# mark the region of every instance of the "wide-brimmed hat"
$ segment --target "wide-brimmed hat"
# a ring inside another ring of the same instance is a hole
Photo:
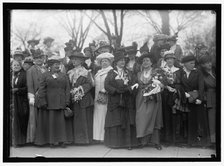
[[[32,55],[33,59],[40,58],[38,57],[43,57],[44,56],[44,52],[42,50],[38,49],[34,51]]]
[[[35,43],[33,44],[38,45],[40,40],[39,38],[39,40],[31,39],[32,40],[28,40],[27,42],[28,44]]]
[[[133,42],[132,45],[133,46],[125,47],[125,53],[128,54],[136,54],[138,50],[137,51],[138,45],[136,42]]]
[[[111,63],[112,63],[114,59],[114,55],[113,55],[110,53],[103,53],[99,55],[96,57],[97,64],[100,65],[101,60],[104,59],[109,59]]]
[[[43,42],[45,44],[48,42],[53,42],[54,40],[54,39],[50,37],[46,37]]]
[[[62,58],[56,54],[54,54],[54,55],[49,58],[48,58],[47,62],[48,66],[51,66],[55,63],[60,63],[62,60]]]
[[[189,52],[191,53],[189,53],[181,59],[181,63],[186,63],[191,61],[195,61],[196,59],[193,53]]]
[[[110,52],[114,49],[113,48],[107,41],[100,41],[98,47],[95,51],[99,53],[101,53],[99,51],[103,48],[107,48],[111,51]]]
[[[154,43],[155,42],[161,40],[167,40],[168,39],[168,35],[162,34],[156,34],[153,38]]]
[[[15,50],[13,54],[13,58],[15,58],[17,56],[22,56],[20,57],[24,58],[24,54],[23,54],[22,50]]]
[[[140,56],[139,59],[138,59],[140,64],[144,63],[143,62],[144,57],[145,58],[149,58],[151,60],[152,64],[155,64],[156,63],[155,58],[154,58],[152,53],[150,51],[149,53],[145,53]]]
[[[123,51],[118,51],[114,52],[114,62],[117,62],[122,59],[125,59],[125,55]]]
[[[177,59],[176,58],[174,54],[174,51],[168,50],[170,51],[165,51],[164,54],[164,59],[165,61],[169,58]]]
[[[68,57],[71,59],[75,57],[78,58],[85,60],[89,58],[90,57],[85,56],[83,53],[75,51],[72,51],[70,56]]]
[[[24,64],[25,63],[32,65],[35,63],[33,63],[33,59],[30,55],[28,58],[27,56],[24,60]]]

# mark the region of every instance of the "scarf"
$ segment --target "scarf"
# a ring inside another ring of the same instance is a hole
[[[106,74],[112,69],[114,69],[110,66],[106,67],[108,68],[104,68],[100,70],[96,73],[95,78],[102,75]]]
[[[76,67],[69,71],[68,72],[69,79],[73,86],[75,84],[77,80],[80,76],[87,77],[88,73],[88,69],[87,71],[83,66],[78,66],[80,67]]]

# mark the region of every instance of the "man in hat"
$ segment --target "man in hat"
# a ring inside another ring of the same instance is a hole
[[[175,63],[178,64],[179,64],[181,59],[183,56],[183,54],[181,46],[177,44],[177,36],[175,35],[170,37],[169,36],[168,40],[167,40],[170,47],[171,48],[169,49],[173,51],[176,58]]]
[[[33,62],[33,61],[32,57],[26,57],[23,64],[23,69],[26,71],[31,67],[34,65]]]
[[[40,86],[40,80],[43,73],[46,72],[46,69],[44,65],[45,57],[43,53],[40,49],[38,49],[34,52],[33,56],[33,60],[34,64],[31,68],[27,70],[27,80],[28,96],[30,108],[30,114],[28,126],[27,137],[27,143],[33,143],[35,138],[36,126],[37,109],[38,109],[35,104],[35,97],[38,93],[38,90]]]
[[[38,50],[37,45],[38,45],[40,40],[30,39],[32,40],[29,40],[27,41],[28,45],[28,51],[31,56],[37,48]]]
[[[168,36],[164,34],[159,34],[155,35],[153,39],[154,43],[152,47],[151,48],[150,52],[154,55],[154,60],[155,58],[157,64],[158,61],[161,57],[160,53],[162,49],[166,49],[169,50],[170,46],[166,43]]]

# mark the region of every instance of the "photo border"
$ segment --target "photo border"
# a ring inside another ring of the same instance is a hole
[[[102,3],[98,4],[90,3],[83,4],[75,3],[13,3],[3,3],[3,49],[4,61],[3,65],[4,69],[3,76],[4,79],[3,84],[4,91],[3,92],[3,145],[3,162],[94,162],[108,162],[106,161],[115,162],[179,162],[183,162],[192,161],[203,162],[207,161],[210,162],[214,162],[221,161],[221,4],[158,4],[136,4],[124,4]],[[10,122],[10,102],[9,98],[10,90],[10,57],[9,59],[10,51],[10,41],[11,11],[16,9],[37,10],[67,10],[65,9],[71,10],[90,9],[88,10],[101,9],[116,9],[139,10],[168,10],[166,9],[175,10],[211,10],[215,12],[217,17],[216,18],[216,77],[217,89],[216,94],[217,99],[216,126],[216,156],[211,156],[211,158],[145,158],[92,158],[88,157],[78,158],[45,158],[41,157],[31,158],[24,158],[10,157],[10,140],[9,142],[10,134],[9,130]]]

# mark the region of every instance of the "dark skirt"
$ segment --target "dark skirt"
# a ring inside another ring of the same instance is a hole
[[[11,119],[12,127],[12,143],[14,146],[23,145],[26,143],[27,128],[28,122],[29,112],[28,101],[26,97],[20,96],[15,95],[13,99],[14,103],[14,107],[12,107],[12,111],[13,111],[11,115],[12,115]]]
[[[72,132],[72,126],[69,126],[70,123],[70,125],[73,124],[65,121],[69,121],[65,119],[64,112],[63,110],[38,110],[37,117],[37,124],[35,140],[35,144],[39,145],[50,144],[66,143],[72,140],[71,134]]]
[[[129,125],[125,127],[127,128],[122,128],[122,127],[120,124],[119,126],[109,127],[105,128],[105,136],[104,141],[105,145],[111,148],[123,148],[136,147],[140,145],[138,140],[136,136],[136,127],[133,125]]]
[[[203,105],[201,105],[189,104],[188,107],[190,111],[188,114],[188,144],[192,146],[205,146],[209,145],[210,140],[209,136],[208,117],[206,109],[204,109]]]
[[[92,106],[85,108],[81,108],[79,104],[78,103],[74,103],[73,106],[74,113],[73,122],[73,127],[74,143],[77,144],[89,144],[93,142],[93,106]]]

